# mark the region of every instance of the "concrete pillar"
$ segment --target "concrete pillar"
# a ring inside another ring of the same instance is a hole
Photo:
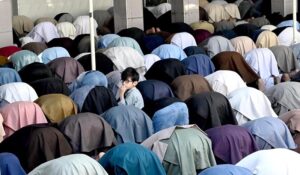
[[[172,22],[184,22],[188,24],[190,24],[194,22],[198,22],[199,20],[199,0],[171,0],[172,8]]]
[[[0,47],[8,46],[13,44],[12,24],[12,7],[11,0],[0,0]]]
[[[131,27],[135,27],[139,28],[143,30],[144,26],[143,21],[143,1],[141,0],[114,0],[114,21],[115,31],[116,33],[123,29],[129,28]]]
[[[276,12],[280,12],[281,15],[285,16],[289,14],[293,13],[293,1],[291,0],[272,0],[271,5],[272,13]]]

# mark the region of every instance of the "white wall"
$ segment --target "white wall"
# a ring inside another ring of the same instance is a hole
[[[56,15],[63,12],[67,12],[73,15],[73,16],[86,15],[88,14],[89,2],[88,0],[17,0],[17,4],[15,1],[14,5],[17,5],[17,12],[14,12],[14,14],[24,15],[34,20],[40,17],[52,17],[52,19]],[[113,6],[113,0],[94,0],[94,9],[105,10]],[[13,10],[16,10],[15,6]]]
[[[4,47],[5,46],[10,45],[13,43],[12,30],[12,20],[11,22],[12,15],[11,15],[12,10],[11,1],[9,0],[1,0],[0,3],[0,47]]]

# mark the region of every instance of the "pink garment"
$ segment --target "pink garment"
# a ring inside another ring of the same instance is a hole
[[[3,138],[6,138],[13,134],[13,133],[19,129],[28,125],[42,123],[48,123],[44,114],[41,108],[36,104],[32,102],[27,102],[21,101],[23,102],[15,102],[7,105],[2,108],[0,108],[0,114],[2,115],[3,119],[3,125],[5,132],[5,137]]]

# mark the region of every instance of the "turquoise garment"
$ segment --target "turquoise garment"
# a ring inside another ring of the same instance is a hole
[[[75,80],[68,86],[72,93],[73,92],[75,91],[75,90],[84,86],[102,86],[106,87],[108,86],[108,82],[106,76],[102,73],[98,71],[88,71],[81,73],[77,78],[76,80]]]
[[[133,87],[132,89],[128,90],[125,94],[125,99],[120,101],[119,104],[128,105],[132,105],[136,107],[137,108],[142,109],[144,106],[144,101],[142,96],[140,92],[137,88]]]
[[[182,102],[175,102],[170,105],[159,110],[155,112],[153,118],[152,117],[154,132],[157,132],[163,129],[164,129],[177,125],[188,125],[189,123],[189,116],[188,109],[186,104]]]
[[[122,144],[117,146],[113,148],[104,155],[99,161],[99,162],[106,170],[110,175],[164,175],[166,174],[157,156],[153,152],[142,146],[137,144],[131,143]]]
[[[187,57],[187,56],[183,50],[179,47],[171,44],[163,44],[152,51],[152,54],[154,54],[158,56],[162,59],[167,59],[172,58],[180,60],[180,61]]]
[[[219,165],[206,169],[199,174],[197,175],[253,175],[251,171],[243,167],[241,167],[233,165],[227,164],[223,164],[225,165]]]
[[[9,68],[0,68],[0,86],[6,84],[14,82],[22,82],[22,81],[17,71],[13,69]]]
[[[98,47],[99,49],[106,48],[107,48],[108,45],[115,39],[120,37],[119,35],[115,34],[107,34],[101,37],[100,38],[98,42]]]
[[[43,63],[46,64],[53,60],[57,58],[66,57],[71,57],[69,53],[65,48],[61,47],[51,47],[53,48],[49,48],[43,51],[39,56],[40,56]]]
[[[144,55],[139,44],[138,45],[137,41],[132,38],[126,37],[119,37],[115,39],[107,46],[107,48],[116,47],[130,47],[134,49],[140,53],[142,55]]]
[[[35,62],[40,62],[40,60],[38,56],[34,53],[30,51],[26,50],[22,50],[22,51],[17,52],[11,56],[10,61],[12,62],[15,69],[17,71],[21,70],[25,66]]]

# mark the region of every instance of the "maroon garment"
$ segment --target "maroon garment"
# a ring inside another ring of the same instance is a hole
[[[213,35],[208,31],[203,29],[199,29],[194,31],[194,36],[197,44],[199,44],[205,40],[211,37]]]
[[[17,52],[21,50],[21,49],[15,46],[8,46],[0,48],[0,56],[8,57]]]

